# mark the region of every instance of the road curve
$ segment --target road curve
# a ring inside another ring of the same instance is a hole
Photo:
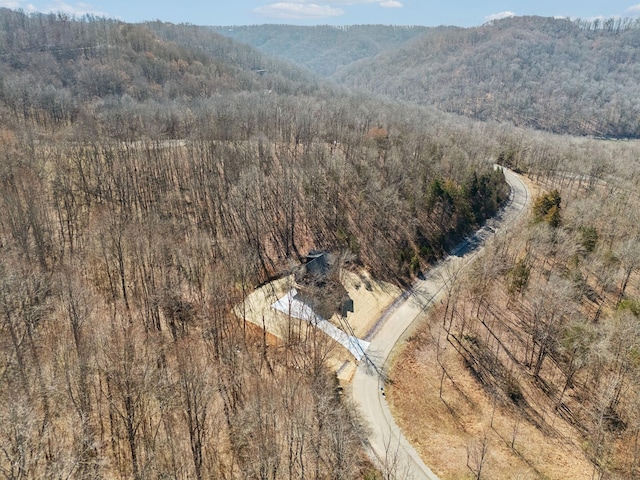
[[[390,309],[383,315],[367,338],[371,342],[366,358],[361,361],[354,376],[352,386],[352,397],[370,431],[369,442],[372,452],[379,461],[386,474],[384,478],[438,480],[437,476],[425,464],[403,435],[393,418],[384,395],[384,376],[389,357],[394,347],[407,333],[414,322],[445,292],[450,280],[480,252],[488,239],[514,222],[526,209],[531,201],[529,191],[520,177],[509,169],[503,169],[506,180],[511,188],[509,199],[501,211],[472,236],[456,247],[451,255],[429,271],[423,280],[418,281],[394,303]]]

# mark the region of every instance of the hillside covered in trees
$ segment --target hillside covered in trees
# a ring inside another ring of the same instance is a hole
[[[477,478],[597,478],[617,480],[638,478],[640,474],[640,419],[637,406],[640,399],[640,307],[640,249],[637,142],[615,142],[549,137],[549,151],[562,152],[559,168],[530,156],[519,166],[539,188],[528,219],[495,240],[466,271],[457,271],[442,304],[434,308],[395,364],[387,394],[407,435],[416,438],[438,437],[441,442],[421,445],[423,457],[436,471],[449,473],[441,478],[463,478],[471,472]]]
[[[321,25],[308,27],[288,25],[252,25],[248,26],[225,26],[211,27],[215,32],[252,46],[260,51],[289,60],[325,77],[331,76],[341,68],[359,60],[372,57],[382,52],[396,49],[427,31],[428,27],[414,26],[359,25],[339,27]]]
[[[339,84],[381,94],[388,98],[426,105],[481,120],[505,121],[550,132],[613,138],[636,138],[640,136],[639,69],[640,24],[630,19],[610,19],[591,22],[537,17],[511,17],[473,28],[441,27],[419,30],[372,26],[349,28],[346,33],[322,36],[325,42],[315,40],[331,28],[254,26],[232,31],[217,29],[220,34],[229,35],[330,77]],[[382,49],[357,47],[376,44],[372,39],[379,35]],[[330,55],[340,60],[340,67],[320,68],[333,64]],[[363,54],[348,59],[352,45]],[[402,33],[403,42],[391,41],[389,36]],[[311,46],[299,38],[314,39]],[[300,45],[304,55],[294,49],[292,45]],[[324,63],[316,66],[316,58]]]
[[[237,307],[253,289],[291,271],[312,248],[342,254],[343,268],[368,271],[374,277],[405,286],[497,210],[509,193],[494,161],[526,173],[542,187],[531,222],[490,250],[459,284],[449,286],[450,299],[437,323],[469,360],[488,359],[502,378],[480,367],[476,373],[487,390],[525,422],[543,415],[540,431],[553,435],[551,420],[566,425],[601,477],[634,478],[640,466],[637,345],[638,305],[638,144],[633,141],[604,141],[513,127],[509,122],[545,130],[633,138],[637,26],[623,20],[597,24],[531,18],[509,19],[474,29],[438,28],[410,40],[414,32],[387,30],[387,39],[362,52],[377,53],[396,44],[397,51],[352,64],[334,77],[363,89],[356,93],[204,27],[156,22],[134,25],[102,18],[31,14],[0,9],[0,474],[7,478],[253,478],[376,479],[382,475],[366,456],[366,431],[325,363],[335,345],[304,325],[276,346],[247,323]],[[438,110],[458,111],[459,113],[489,120],[482,122]],[[365,40],[376,27],[362,27],[361,31]],[[530,115],[517,102],[525,96]],[[377,77],[366,77],[379,64]]]
[[[248,326],[233,310],[254,287],[285,272],[313,248],[349,253],[354,267],[366,268],[377,277],[404,284],[497,209],[508,193],[501,175],[492,169],[492,159],[510,146],[510,136],[497,125],[484,127],[427,109],[400,107],[319,83],[313,76],[204,29],[166,24],[133,25],[101,18],[70,19],[60,15],[32,15],[0,9],[0,309],[0,471],[6,478],[360,478],[377,474],[364,454],[364,431],[324,362],[332,346],[306,328],[276,348]]]
[[[87,18],[80,22],[53,15],[39,15],[31,17],[5,9],[0,14],[3,35],[0,39],[2,74],[0,78],[0,94],[4,128],[15,128],[19,125],[45,126],[59,133],[70,130],[76,135],[83,130],[91,139],[101,134],[108,138],[126,140],[146,138],[185,138],[207,110],[234,109],[239,102],[229,101],[236,95],[247,92],[272,92],[289,95],[306,94],[319,88],[310,75],[286,63],[264,57],[258,52],[212,33],[201,39],[189,27],[173,28],[174,35],[186,40],[181,44],[162,40],[148,28],[100,18]],[[196,41],[201,47],[204,39],[207,48],[194,49],[189,46]],[[261,78],[256,69],[269,69],[270,74]]]

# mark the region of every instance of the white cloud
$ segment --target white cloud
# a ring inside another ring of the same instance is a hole
[[[313,3],[319,0],[296,0],[298,1],[280,2],[274,3],[255,8],[253,11],[258,14],[269,18],[290,19],[313,19],[344,15],[345,11],[339,7],[357,5],[376,4],[384,8],[400,8],[404,6],[400,0],[325,0],[321,2],[323,4]]]
[[[21,9],[27,12],[33,12],[37,10],[35,6],[31,4],[27,4],[21,0],[0,0],[0,7],[16,10]]]
[[[397,0],[327,0],[327,3],[337,5],[347,5],[366,4],[370,4],[377,3],[381,6],[389,8],[390,7],[401,7],[403,6],[401,2]]]
[[[74,16],[81,16],[88,14],[99,16],[108,16],[106,13],[99,11],[94,7],[92,5],[81,2],[71,4],[60,0],[55,0],[54,4],[49,6],[45,7],[45,11],[58,13],[59,12],[68,14]]]
[[[633,6],[632,6],[627,9],[628,12],[636,13],[640,13],[640,4],[638,4]]]
[[[107,16],[109,15],[96,9],[96,8],[89,4],[80,2],[76,3],[67,3],[62,0],[54,0],[54,2],[44,6],[36,6],[23,0],[0,0],[0,7],[3,7],[16,10],[21,9],[27,12],[60,13],[64,13],[73,16],[82,16],[86,14],[90,14],[98,16]]]
[[[337,5],[344,5],[349,6],[353,5],[370,4],[378,4],[382,7],[389,8],[395,8],[404,7],[400,0],[325,0],[324,4],[325,3],[336,6]],[[309,3],[315,0],[299,0],[299,3]]]
[[[515,16],[516,14],[513,12],[509,11],[505,11],[486,16],[485,19],[487,21],[491,21],[498,20]]]
[[[380,3],[380,6],[386,8],[402,8],[403,4],[399,1],[395,0],[387,0]]]
[[[381,0],[326,0],[326,3],[333,5],[347,5],[364,4],[377,3]],[[301,3],[310,3],[310,0],[301,0]]]
[[[307,19],[322,18],[334,16],[339,16],[344,14],[343,10],[339,8],[335,8],[328,5],[319,5],[311,3],[297,2],[293,3],[285,2],[280,2],[256,8],[253,10],[260,15],[271,18],[288,19]]]

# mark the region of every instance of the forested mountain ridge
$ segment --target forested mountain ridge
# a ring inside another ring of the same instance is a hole
[[[289,60],[325,77],[332,75],[341,68],[361,59],[372,57],[384,51],[396,49],[405,43],[427,31],[428,27],[414,26],[359,25],[339,27],[324,25],[306,27],[290,25],[267,25],[235,26],[216,26],[211,28],[220,34],[250,45],[263,52]]]
[[[483,120],[492,119],[559,133],[620,138],[637,138],[640,134],[640,65],[638,51],[640,44],[640,24],[628,19],[615,19],[594,23],[538,17],[514,17],[467,29],[443,29],[431,31],[395,51],[384,52],[372,59],[365,59],[339,71],[334,78],[340,83],[423,105],[434,105],[441,109]]]
[[[616,138],[637,138],[640,134],[640,103],[639,65],[640,27],[637,21],[622,18],[591,22],[539,17],[512,17],[472,28],[444,27],[433,28],[375,26],[327,27],[275,26],[213,27],[215,31],[296,63],[346,86],[359,88],[395,99],[428,105],[481,120],[496,120],[553,132]]]
[[[312,247],[346,254],[352,269],[403,284],[498,209],[507,194],[502,174],[492,169],[492,159],[511,144],[495,124],[486,128],[433,110],[394,105],[317,82],[312,75],[202,28],[165,24],[133,25],[101,18],[78,19],[0,10],[0,437],[0,473],[9,478],[333,478],[354,479],[378,475],[364,453],[364,430],[341,394],[326,361],[335,345],[302,322],[277,346],[249,327],[236,308],[255,286],[290,271]]]
[[[205,103],[214,99],[223,103],[238,93],[274,91],[283,94],[304,94],[318,88],[311,75],[289,64],[269,58],[250,48],[211,33],[206,38],[206,51],[163,40],[147,27],[108,19],[87,17],[81,22],[54,15],[27,16],[23,13],[4,9],[0,13],[0,44],[2,73],[0,77],[0,98],[6,128],[13,122],[45,121],[58,126],[80,125],[89,134],[104,134],[110,138],[135,139],[146,137],[183,138],[190,130],[185,103],[193,113],[206,110]],[[269,75],[259,76],[256,69],[269,69]],[[174,26],[177,35],[185,37],[185,33]]]
[[[268,57],[249,47],[217,35],[205,27],[154,22],[144,25],[133,25],[109,19],[88,17],[78,21],[55,15],[29,15],[4,9],[2,15],[4,53],[0,59],[4,67],[0,83],[0,109],[5,111],[3,129],[15,137],[28,131],[31,138],[55,136],[53,145],[60,147],[64,138],[89,142],[184,140],[232,142],[245,142],[244,146],[270,142],[277,148],[297,148],[304,151],[317,143],[350,157],[363,148],[366,156],[374,155],[386,175],[391,173],[391,161],[407,162],[406,149],[414,149],[411,158],[422,161],[459,155],[458,146],[452,147],[447,140],[427,139],[413,123],[453,121],[414,108],[415,121],[406,118],[407,110],[366,97],[351,95],[339,87],[322,84],[310,74],[294,66]],[[433,177],[422,177],[422,195],[446,195],[448,220],[440,223],[442,236],[433,235],[433,245],[421,245],[434,256],[497,207],[500,198],[473,199],[478,187],[474,184],[454,194],[441,189],[461,188],[465,182],[478,182],[472,167],[444,173],[432,165]],[[404,275],[396,270],[388,278],[398,280]],[[475,205],[454,205],[457,201],[480,202]],[[436,149],[422,160],[423,148]],[[464,148],[472,151],[476,147],[468,143]],[[296,245],[285,246],[287,252]]]
[[[327,361],[336,345],[306,323],[294,324],[279,344],[251,328],[238,307],[254,287],[289,273],[311,248],[337,252],[351,271],[405,285],[499,208],[507,193],[502,175],[492,167],[497,160],[543,179],[558,179],[563,211],[568,211],[567,189],[598,194],[576,215],[597,238],[598,262],[582,262],[565,234],[581,235],[580,225],[520,240],[538,248],[538,265],[547,265],[543,251],[562,256],[576,281],[603,273],[601,293],[623,287],[619,300],[632,300],[636,291],[637,247],[623,240],[637,223],[630,193],[638,191],[637,146],[634,142],[604,142],[514,128],[505,123],[475,121],[429,108],[352,93],[202,27],[153,22],[139,26],[102,18],[79,19],[0,10],[0,403],[0,473],[9,478],[159,478],[377,479],[382,477],[364,455],[365,429],[342,395]],[[637,369],[620,354],[619,382],[614,400],[620,400]],[[606,205],[597,222],[590,223],[595,205]],[[520,253],[513,253],[504,266],[517,265]],[[457,34],[456,29],[439,29],[431,35]],[[580,273],[576,268],[590,265],[598,271]],[[593,460],[608,469],[605,455]]]

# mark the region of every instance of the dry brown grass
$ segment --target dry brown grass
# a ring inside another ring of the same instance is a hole
[[[571,430],[556,422],[553,415],[537,420],[522,419],[518,407],[494,401],[464,364],[462,359],[443,336],[440,340],[440,353],[437,347],[439,329],[435,320],[438,311],[432,313],[431,320],[425,322],[397,355],[391,374],[392,383],[387,390],[391,407],[400,426],[426,462],[443,480],[452,479],[475,478],[467,464],[468,449],[479,443],[486,434],[488,448],[482,478],[501,479],[591,479],[592,467],[571,435]],[[445,366],[446,373],[440,398],[440,382],[442,375],[440,364]]]

